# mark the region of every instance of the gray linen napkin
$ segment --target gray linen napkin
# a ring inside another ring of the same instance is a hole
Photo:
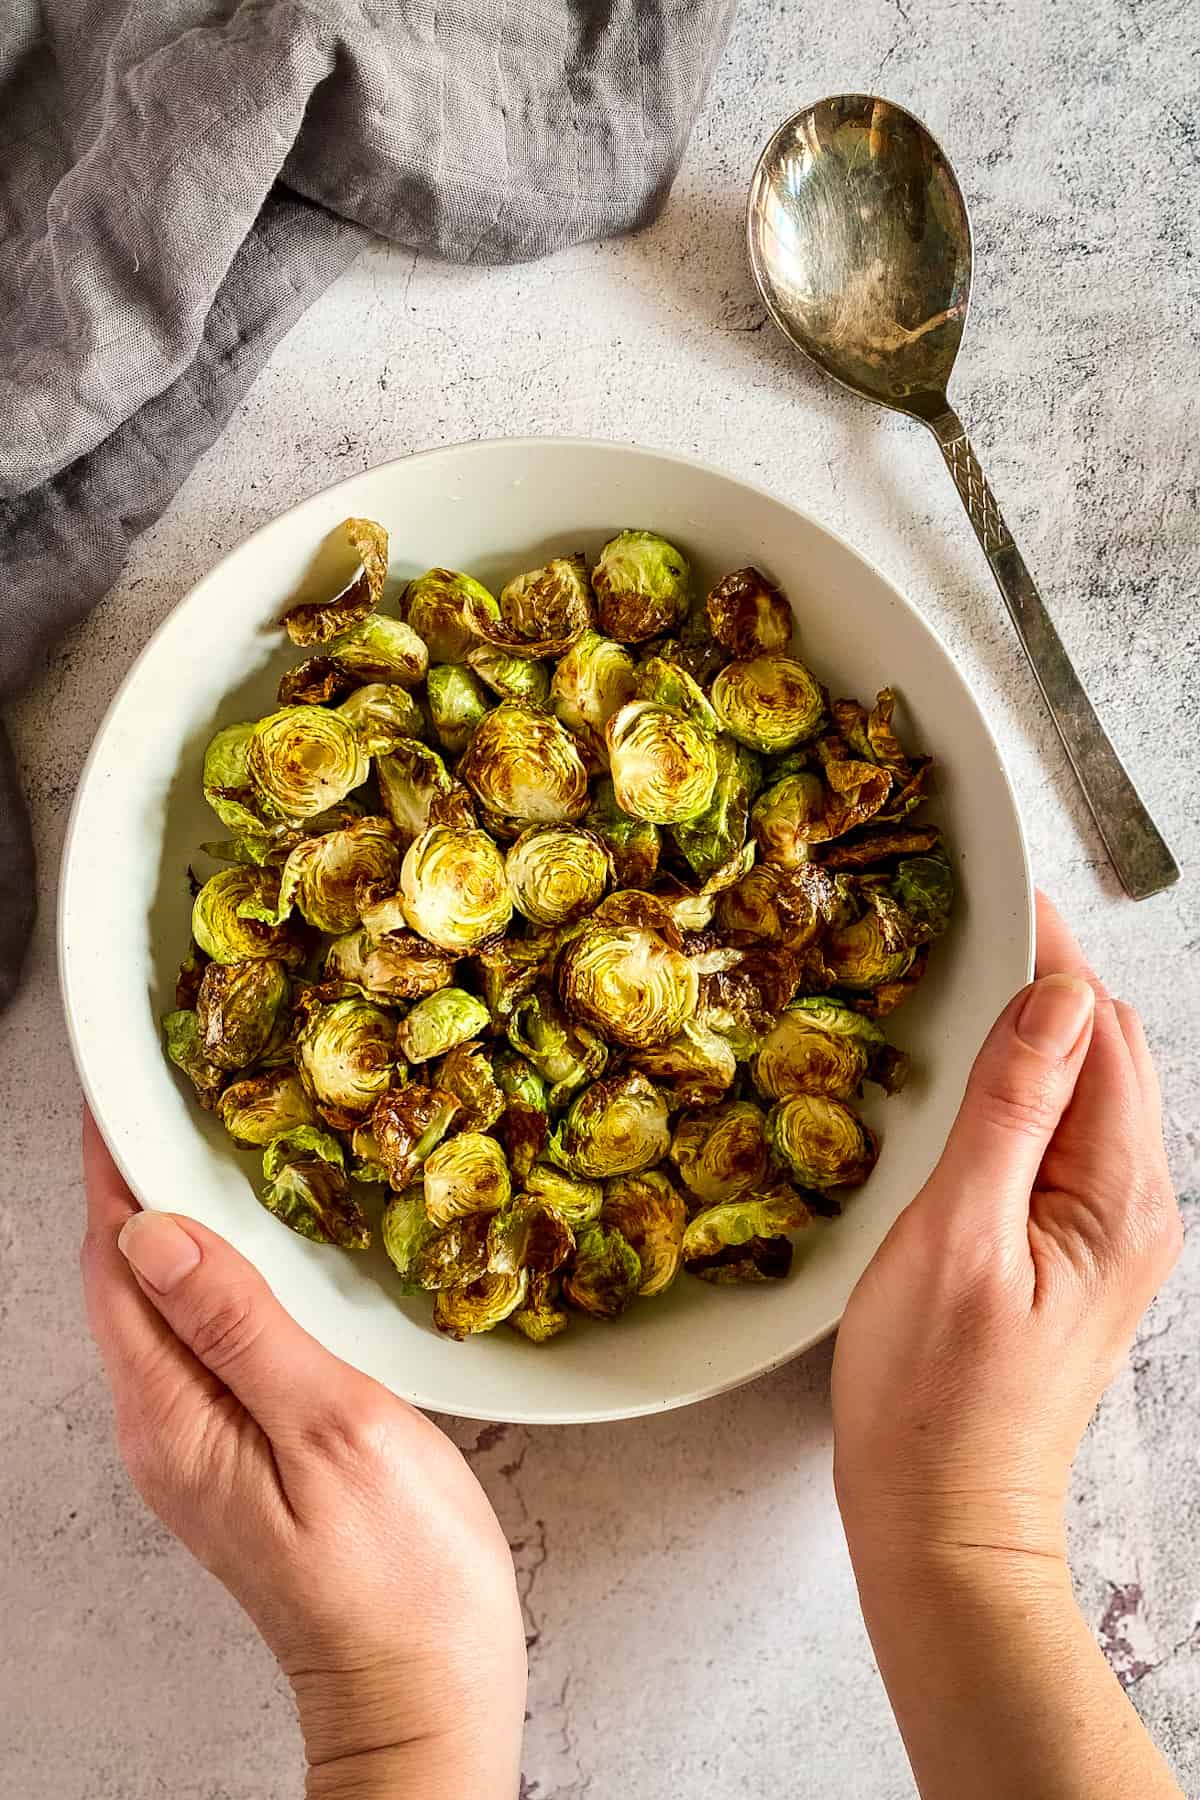
[[[84,616],[114,582],[131,539],[157,516],[287,330],[372,234],[464,263],[516,261],[647,223],[667,194],[727,25],[732,0],[206,0],[9,0],[0,23],[0,704],[35,676],[53,639]],[[0,1006],[14,991],[34,914],[34,853],[11,747],[0,726]]]

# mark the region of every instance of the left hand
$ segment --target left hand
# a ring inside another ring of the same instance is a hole
[[[134,1482],[153,1510],[246,1609],[294,1685],[311,1768],[309,1796],[455,1793],[481,1800],[511,1800],[517,1786],[525,1691],[525,1644],[511,1556],[485,1495],[456,1448],[421,1414],[326,1351],[288,1316],[257,1271],[225,1241],[192,1219],[139,1211],[89,1116],[83,1130],[89,1224],[81,1259],[89,1320],[112,1383],[120,1448]]]

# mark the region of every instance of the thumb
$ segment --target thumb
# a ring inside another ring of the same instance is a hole
[[[993,1027],[974,1064],[959,1111],[942,1156],[928,1186],[938,1192],[946,1206],[977,1205],[981,1192],[1000,1212],[1025,1214],[1043,1157],[1073,1093],[1090,1042],[1095,1000],[1092,987],[1080,978],[1056,972],[1041,978],[1016,996]]]
[[[309,1428],[334,1406],[339,1391],[354,1373],[313,1339],[287,1313],[257,1270],[222,1238],[191,1218],[148,1211],[134,1214],[124,1223],[117,1241],[141,1288],[179,1340],[225,1385],[272,1439],[303,1423]]]

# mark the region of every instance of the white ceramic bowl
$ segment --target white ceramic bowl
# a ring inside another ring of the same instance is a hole
[[[83,1086],[101,1129],[129,1184],[143,1205],[188,1212],[226,1236],[261,1269],[295,1317],[334,1351],[420,1406],[463,1416],[534,1423],[598,1421],[680,1406],[740,1384],[790,1358],[835,1328],[853,1285],[891,1223],[931,1169],[955,1112],[969,1064],[995,1014],[1031,973],[1033,927],[1030,873],[1016,805],[998,750],[971,692],[934,632],[874,568],[817,522],[767,494],[693,462],[608,443],[521,439],[463,445],[391,462],[321,492],[256,532],[184,597],[133,665],[101,728],[80,782],[66,847],[60,898],[60,959],[67,1018]],[[905,735],[938,761],[935,814],[945,826],[962,889],[953,923],[915,997],[889,1022],[890,1037],[913,1056],[914,1075],[901,1095],[865,1104],[884,1141],[878,1168],[838,1221],[804,1233],[791,1279],[776,1286],[718,1289],[687,1278],[611,1326],[582,1321],[541,1349],[505,1329],[458,1345],[433,1331],[427,1299],[399,1300],[382,1249],[356,1256],[314,1246],[285,1230],[253,1198],[257,1158],[234,1150],[219,1124],[195,1105],[162,1053],[159,1026],[189,934],[188,862],[201,841],[220,835],[199,791],[203,748],[219,725],[270,711],[280,671],[297,657],[272,627],[330,529],[349,514],[379,519],[391,532],[393,578],[439,564],[465,568],[493,586],[563,550],[592,552],[626,524],[654,527],[687,551],[701,585],[751,562],[782,584],[798,614],[802,652],[832,691],[869,698],[887,682],[903,696]]]

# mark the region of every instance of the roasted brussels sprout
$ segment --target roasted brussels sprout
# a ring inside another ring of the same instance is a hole
[[[429,653],[425,643],[412,627],[399,619],[376,613],[368,616],[329,642],[326,651],[328,658],[364,682],[383,682],[414,688],[425,678],[429,663]]]
[[[518,702],[505,701],[489,712],[477,727],[460,766],[460,774],[502,836],[515,836],[528,825],[577,821],[587,809],[587,773],[571,734],[554,717]]]
[[[321,707],[295,706],[272,713],[255,725],[247,747],[247,767],[262,804],[287,819],[304,821],[336,804],[368,778],[370,763],[361,749],[355,727],[336,711]]]
[[[389,1196],[380,1223],[380,1235],[384,1249],[401,1279],[401,1291],[410,1294],[420,1291],[421,1285],[414,1272],[417,1260],[435,1231],[427,1216],[420,1186]]]
[[[744,970],[744,958],[735,968],[715,972],[702,978],[697,1024],[716,1033],[727,1042],[739,1062],[749,1060],[756,1055],[777,1014],[752,974]]]
[[[507,1205],[511,1196],[511,1185],[508,1167],[501,1148],[495,1139],[481,1133],[464,1130],[442,1143],[426,1158],[424,1165],[424,1189],[426,1210],[431,1222],[440,1227],[465,1214],[496,1212]]]
[[[490,709],[492,702],[483,684],[470,667],[456,664],[440,664],[430,668],[426,683],[426,694],[434,732],[443,749],[453,755],[459,755],[466,749],[477,726]]]
[[[269,828],[260,813],[260,797],[251,778],[248,753],[255,726],[253,722],[230,725],[217,732],[206,748],[203,766],[202,783],[205,798],[223,824],[240,840],[253,844],[265,838]],[[263,841],[260,854],[254,860],[262,860],[267,848]]]
[[[796,1093],[818,1094],[848,1102],[860,1093],[864,1078],[876,1080],[889,1092],[899,1091],[906,1072],[908,1060],[888,1047],[881,1028],[855,1010],[826,996],[799,999],[784,1011],[763,1042],[753,1069],[757,1086],[770,1098],[780,1099]]]
[[[908,919],[882,897],[872,893],[870,907],[860,918],[834,924],[823,939],[823,951],[835,984],[850,991],[866,991],[903,978],[913,965],[917,949],[908,936]]]
[[[817,849],[814,853],[822,868],[833,870],[866,870],[888,863],[898,856],[918,854],[938,847],[942,832],[935,826],[896,824],[881,824],[877,822],[855,833],[848,839],[832,840]]]
[[[263,1173],[266,1184],[259,1197],[263,1206],[297,1234],[319,1243],[331,1243],[345,1249],[366,1249],[371,1243],[370,1227],[349,1187],[344,1168],[344,1153],[338,1140],[329,1133],[304,1124],[278,1134],[267,1146],[263,1155]]]
[[[507,1323],[534,1344],[545,1343],[566,1329],[569,1323],[568,1314],[557,1305],[559,1285],[557,1276],[534,1276],[529,1279],[526,1303],[510,1314]]]
[[[367,616],[379,602],[386,578],[388,565],[388,534],[381,525],[366,519],[348,517],[339,528],[357,558],[358,566],[352,579],[329,600],[293,606],[284,616],[282,621],[292,642],[300,646],[324,643]]]
[[[684,1263],[688,1273],[713,1285],[744,1285],[785,1279],[790,1272],[793,1261],[793,1245],[790,1238],[753,1236],[744,1243],[732,1244],[711,1256],[691,1258]]]
[[[301,704],[322,705],[340,701],[359,686],[358,678],[326,656],[315,656],[284,672],[280,679],[277,690],[278,707],[289,707]]]
[[[196,1012],[191,1009],[177,1009],[165,1015],[162,1022],[168,1059],[192,1081],[200,1106],[210,1111],[217,1109],[223,1087],[229,1079],[229,1070],[214,1062],[203,1050]]]
[[[436,808],[447,801],[455,785],[438,753],[412,738],[394,744],[389,753],[378,756],[375,767],[383,809],[393,824],[402,842],[406,844],[437,822],[446,823],[433,817]]]
[[[599,1181],[571,1175],[548,1164],[538,1162],[529,1172],[526,1178],[527,1195],[553,1209],[576,1231],[596,1221],[601,1213],[604,1191]]]
[[[876,1163],[878,1148],[876,1137],[846,1105],[834,1099],[806,1094],[795,1094],[775,1104],[767,1118],[767,1139],[774,1154],[800,1183],[816,1190],[862,1185]]]
[[[491,941],[479,948],[474,958],[483,995],[489,1006],[494,1026],[501,1030],[507,1030],[509,1020],[519,1002],[530,994],[547,977],[557,954],[558,946],[556,932],[548,929],[535,931],[523,938],[512,936]]]
[[[605,733],[608,722],[635,695],[637,674],[632,656],[624,646],[592,630],[585,631],[557,663],[551,683],[550,701],[557,718],[577,737],[590,767],[599,770],[607,767],[608,757]]]
[[[705,1207],[692,1218],[684,1231],[682,1250],[685,1263],[690,1268],[693,1262],[711,1258],[732,1247],[748,1244],[751,1239],[780,1237],[807,1225],[811,1217],[810,1209],[802,1197],[789,1184],[780,1182],[765,1192],[748,1190],[725,1202]]]
[[[947,928],[953,897],[953,877],[948,860],[943,854],[908,857],[899,863],[891,888],[892,897],[913,922],[915,942],[926,942],[942,934]]]
[[[487,1006],[475,996],[458,987],[449,986],[417,1002],[400,1022],[396,1032],[396,1045],[401,1055],[410,1063],[421,1063],[443,1055],[475,1037],[489,1025],[490,1017]]]
[[[608,1050],[601,1036],[589,1026],[565,1015],[549,992],[541,989],[519,1001],[508,1022],[508,1037],[513,1048],[523,1055],[549,1086],[548,1103],[552,1111],[558,1110],[569,1098],[606,1067]]]
[[[627,813],[618,805],[612,782],[604,779],[597,786],[583,824],[601,841],[608,853],[617,881],[628,888],[643,889],[651,883],[657,870],[661,847],[661,837],[657,826]]]
[[[519,1308],[527,1293],[528,1278],[523,1271],[520,1275],[486,1274],[464,1286],[450,1288],[437,1293],[433,1310],[434,1324],[439,1331],[457,1340],[493,1329]]]
[[[492,1216],[488,1236],[488,1267],[492,1273],[515,1274],[521,1271],[546,1275],[558,1270],[573,1252],[575,1245],[573,1232],[561,1214],[528,1195],[516,1198],[510,1206]]]
[[[784,921],[777,900],[780,878],[778,869],[763,865],[755,865],[732,886],[719,894],[716,909],[717,922],[730,942],[739,943],[751,941],[780,942],[784,934]]]
[[[822,690],[805,665],[785,656],[760,656],[727,664],[714,679],[711,701],[724,729],[750,749],[771,755],[783,753],[815,736],[826,716]]]
[[[595,1081],[574,1099],[550,1144],[551,1157],[573,1174],[596,1180],[640,1172],[659,1162],[671,1147],[667,1103],[656,1087],[642,1074],[633,1072]]]
[[[575,1257],[563,1282],[563,1294],[570,1304],[598,1319],[614,1319],[626,1310],[637,1296],[641,1280],[641,1262],[637,1252],[618,1228],[597,1223],[586,1227],[577,1238]]]
[[[371,683],[355,688],[342,702],[337,711],[355,730],[362,753],[369,757],[382,756],[422,736],[426,728],[423,714],[412,694],[402,686],[384,683]]]
[[[672,1155],[684,1184],[705,1206],[715,1206],[761,1186],[768,1165],[764,1114],[752,1102],[734,1101],[702,1113],[685,1115],[676,1126],[672,1141]]]
[[[517,576],[500,591],[499,602],[488,605],[473,598],[468,604],[468,617],[475,635],[494,648],[535,659],[561,656],[594,623],[594,603],[582,557],[554,558],[542,568]]]
[[[430,658],[434,663],[453,664],[464,662],[476,639],[467,620],[468,602],[493,610],[497,604],[489,591],[469,575],[447,569],[433,568],[408,583],[401,597],[401,610],[405,619],[427,646]]]
[[[685,1023],[679,1035],[658,1048],[636,1051],[631,1058],[633,1065],[670,1095],[673,1105],[694,1107],[715,1104],[733,1085],[737,1077],[737,1057],[728,1039],[700,1019],[691,1019]]]
[[[566,924],[590,911],[605,892],[609,871],[608,855],[600,841],[588,831],[572,826],[536,826],[524,831],[507,852],[505,864],[508,883],[516,909],[536,924],[548,926]]]
[[[413,931],[390,932],[374,940],[361,928],[336,938],[329,946],[324,963],[324,979],[357,987],[364,997],[389,1003],[417,1000],[451,985],[455,963],[452,954],[438,948]]]
[[[296,1056],[298,1071],[318,1109],[332,1124],[353,1123],[370,1113],[378,1097],[388,1089],[395,1060],[395,1029],[393,1019],[378,1007],[362,999],[352,997],[314,1005],[308,1011],[296,1035]]]
[[[289,925],[269,925],[241,913],[245,905],[263,901],[270,885],[269,878],[259,871],[235,865],[210,877],[195,896],[192,915],[192,935],[199,948],[216,963],[234,964],[253,959],[277,959],[289,967],[297,967],[304,959],[303,942]]]
[[[436,1085],[458,1098],[461,1110],[458,1122],[461,1129],[480,1132],[490,1131],[503,1116],[507,1096],[497,1080],[490,1051],[480,1046],[463,1043],[443,1055],[435,1073]]]
[[[400,894],[404,917],[411,929],[438,946],[456,954],[463,954],[503,931],[511,918],[512,902],[506,880],[503,857],[485,831],[434,826],[417,838],[406,852],[401,869]]]
[[[870,764],[848,759],[827,763],[823,778],[808,771],[786,777],[769,788],[754,805],[751,824],[764,861],[791,869],[808,860],[811,846],[840,836],[872,818],[885,802],[891,781],[886,771]]]
[[[716,877],[721,889],[734,883],[747,872],[743,865],[750,814],[750,804],[761,777],[756,757],[734,741],[722,736],[716,744],[716,781],[708,807],[695,821],[674,826],[671,836],[697,880],[707,882]]]
[[[295,1126],[319,1124],[319,1117],[293,1066],[284,1066],[234,1081],[221,1095],[217,1110],[222,1123],[233,1139],[241,1146],[266,1147],[273,1138]]]
[[[716,713],[701,687],[688,671],[669,659],[655,655],[642,662],[638,669],[635,697],[678,712],[709,735],[715,737],[720,728]]]
[[[456,1096],[445,1090],[409,1082],[402,1087],[389,1089],[375,1102],[370,1121],[378,1156],[394,1189],[401,1193],[414,1181],[427,1158],[444,1139],[461,1115],[461,1106]]]
[[[682,553],[658,535],[644,530],[625,530],[605,544],[591,578],[598,603],[601,628],[608,636],[624,643],[639,643],[676,629],[688,613],[690,569]]]
[[[459,1216],[440,1229],[433,1229],[413,1259],[412,1275],[420,1288],[435,1292],[463,1286],[480,1278],[488,1272],[488,1246],[489,1216],[477,1213]]]
[[[347,933],[370,907],[395,888],[401,866],[395,832],[389,820],[377,817],[360,817],[347,826],[320,836],[304,838],[287,854],[274,902],[254,898],[242,903],[240,914],[276,926],[288,918],[294,905],[308,923],[327,933]]]
[[[586,924],[562,952],[558,964],[558,992],[569,1015],[580,1017],[618,1042],[639,1050],[664,1044],[677,1036],[697,1007],[698,977],[690,959],[674,949],[656,931],[634,927]]]
[[[546,1149],[549,1136],[548,1100],[544,1080],[526,1059],[506,1046],[495,1052],[493,1070],[503,1094],[503,1107],[496,1129],[515,1183],[524,1186],[537,1159]]]
[[[648,701],[632,701],[609,721],[607,734],[614,798],[624,812],[655,824],[679,825],[695,821],[703,816],[711,801],[717,777],[716,742],[712,735],[677,711]]]
[[[745,567],[724,577],[711,591],[706,602],[706,616],[713,636],[733,657],[743,660],[786,652],[792,640],[794,622],[791,607],[781,591],[754,567]]]
[[[470,652],[467,659],[470,668],[482,683],[501,699],[513,700],[544,710],[548,708],[550,695],[550,674],[545,664],[525,656],[482,644]]]
[[[615,1178],[605,1184],[601,1225],[616,1229],[636,1253],[640,1261],[639,1296],[656,1296],[672,1284],[680,1266],[686,1211],[682,1197],[663,1174],[653,1171]]]
[[[283,962],[270,958],[256,958],[236,963],[211,962],[206,969],[197,995],[196,1019],[202,1056],[228,1071],[241,1071],[258,1061],[271,1042],[281,1011],[287,1007],[290,986]]]

